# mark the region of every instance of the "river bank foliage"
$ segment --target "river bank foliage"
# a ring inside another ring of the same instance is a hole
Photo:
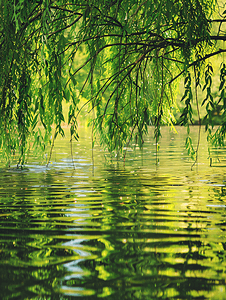
[[[18,165],[24,165],[29,152],[34,149],[44,151],[48,145],[53,148],[55,138],[59,135],[64,135],[64,124],[70,127],[71,141],[78,139],[78,117],[84,111],[88,114],[93,133],[99,135],[101,143],[117,153],[129,146],[132,142],[142,146],[149,125],[155,126],[154,135],[157,143],[161,135],[160,126],[164,124],[171,125],[178,123],[188,128],[187,148],[195,157],[195,152],[189,134],[189,124],[193,123],[194,109],[199,123],[205,124],[209,140],[220,146],[223,146],[226,130],[226,87],[225,83],[226,69],[223,54],[226,50],[224,47],[226,14],[225,7],[216,1],[208,0],[117,0],[113,1],[103,0],[72,1],[52,0],[29,1],[25,0],[0,0],[0,7],[0,139],[1,154],[9,166],[15,154],[19,153]],[[177,96],[181,79],[184,83],[180,117],[176,119],[177,109]],[[219,127],[213,129],[215,114],[222,115]],[[219,67],[214,69],[211,59],[220,59]],[[213,74],[217,74],[217,89],[213,90]],[[200,117],[200,108],[204,109],[204,115]],[[199,97],[200,91],[204,92],[204,98]]]

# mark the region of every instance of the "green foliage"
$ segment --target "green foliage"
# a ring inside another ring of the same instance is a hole
[[[177,106],[175,102],[178,84],[181,78],[185,73],[185,91],[182,99],[183,107],[180,124],[188,127],[193,117],[192,101],[193,103],[192,86],[194,80],[191,74],[191,67],[197,68],[196,87],[202,85],[201,78],[204,73],[203,89],[207,94],[201,105],[206,107],[205,125],[207,129],[213,125],[213,112],[217,105],[222,105],[221,113],[225,117],[225,63],[221,64],[219,101],[215,100],[211,91],[213,70],[210,62],[205,67],[205,61],[226,51],[217,47],[216,41],[225,39],[225,34],[219,29],[217,35],[212,34],[212,24],[220,24],[225,21],[224,16],[214,20],[215,12],[218,7],[216,1],[204,0],[200,1],[194,0],[177,1],[167,0],[160,1],[152,0],[143,1],[125,0],[90,0],[86,1],[72,0],[68,3],[58,0],[54,1],[48,0],[39,1],[17,0],[12,1],[0,0],[0,114],[1,118],[0,141],[3,156],[9,165],[15,154],[18,154],[18,164],[24,165],[28,150],[39,147],[43,152],[49,143],[53,148],[54,140],[58,134],[64,135],[63,124],[70,127],[71,141],[78,139],[78,116],[85,108],[92,112],[90,117],[95,133],[100,135],[100,141],[111,151],[120,152],[132,142],[142,147],[149,125],[154,125],[156,143],[161,135],[160,126],[164,124],[173,126],[175,119],[173,114]],[[215,132],[217,141],[222,145],[226,129],[226,122]],[[192,143],[188,139],[187,146]]]

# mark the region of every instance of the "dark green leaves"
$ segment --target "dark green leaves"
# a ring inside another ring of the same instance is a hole
[[[185,78],[184,83],[184,89],[185,91],[183,96],[181,100],[185,102],[185,106],[182,113],[180,117],[180,121],[179,123],[184,126],[188,126],[190,121],[192,124],[192,117],[193,113],[192,108],[192,103],[193,97],[191,85],[191,76],[190,72],[188,72]]]

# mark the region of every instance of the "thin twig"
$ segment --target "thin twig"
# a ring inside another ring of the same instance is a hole
[[[196,157],[194,162],[191,167],[191,171],[192,169],[197,162],[198,160],[198,152],[200,143],[201,131],[201,123],[200,112],[198,103],[197,86],[197,76],[195,66],[194,67],[195,83],[195,98],[196,102],[197,110],[199,121],[199,129],[197,145],[195,153],[196,153]]]
[[[50,151],[49,156],[47,163],[46,167],[47,166],[48,168],[48,164],[49,165],[52,154],[53,149],[55,140],[57,135],[57,132],[55,128],[55,131],[52,142]]]

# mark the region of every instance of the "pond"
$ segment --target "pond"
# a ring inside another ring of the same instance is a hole
[[[86,129],[82,129],[80,141],[73,148],[74,163],[73,167],[68,139],[57,140],[53,153],[51,164],[47,167],[34,158],[30,158],[28,165],[22,171],[14,166],[8,169],[2,168],[0,174],[0,289],[1,299],[106,299],[225,299],[226,291],[226,181],[225,171],[226,163],[226,149],[212,149],[210,154],[212,161],[211,166],[203,129],[202,131],[197,164],[191,169],[193,163],[188,156],[184,145],[185,129],[178,127],[177,134],[163,127],[159,151],[157,156],[151,128],[143,150],[132,148],[127,151],[125,163],[112,157],[98,145],[92,152],[90,134]],[[194,127],[192,132],[196,144],[198,129]]]

